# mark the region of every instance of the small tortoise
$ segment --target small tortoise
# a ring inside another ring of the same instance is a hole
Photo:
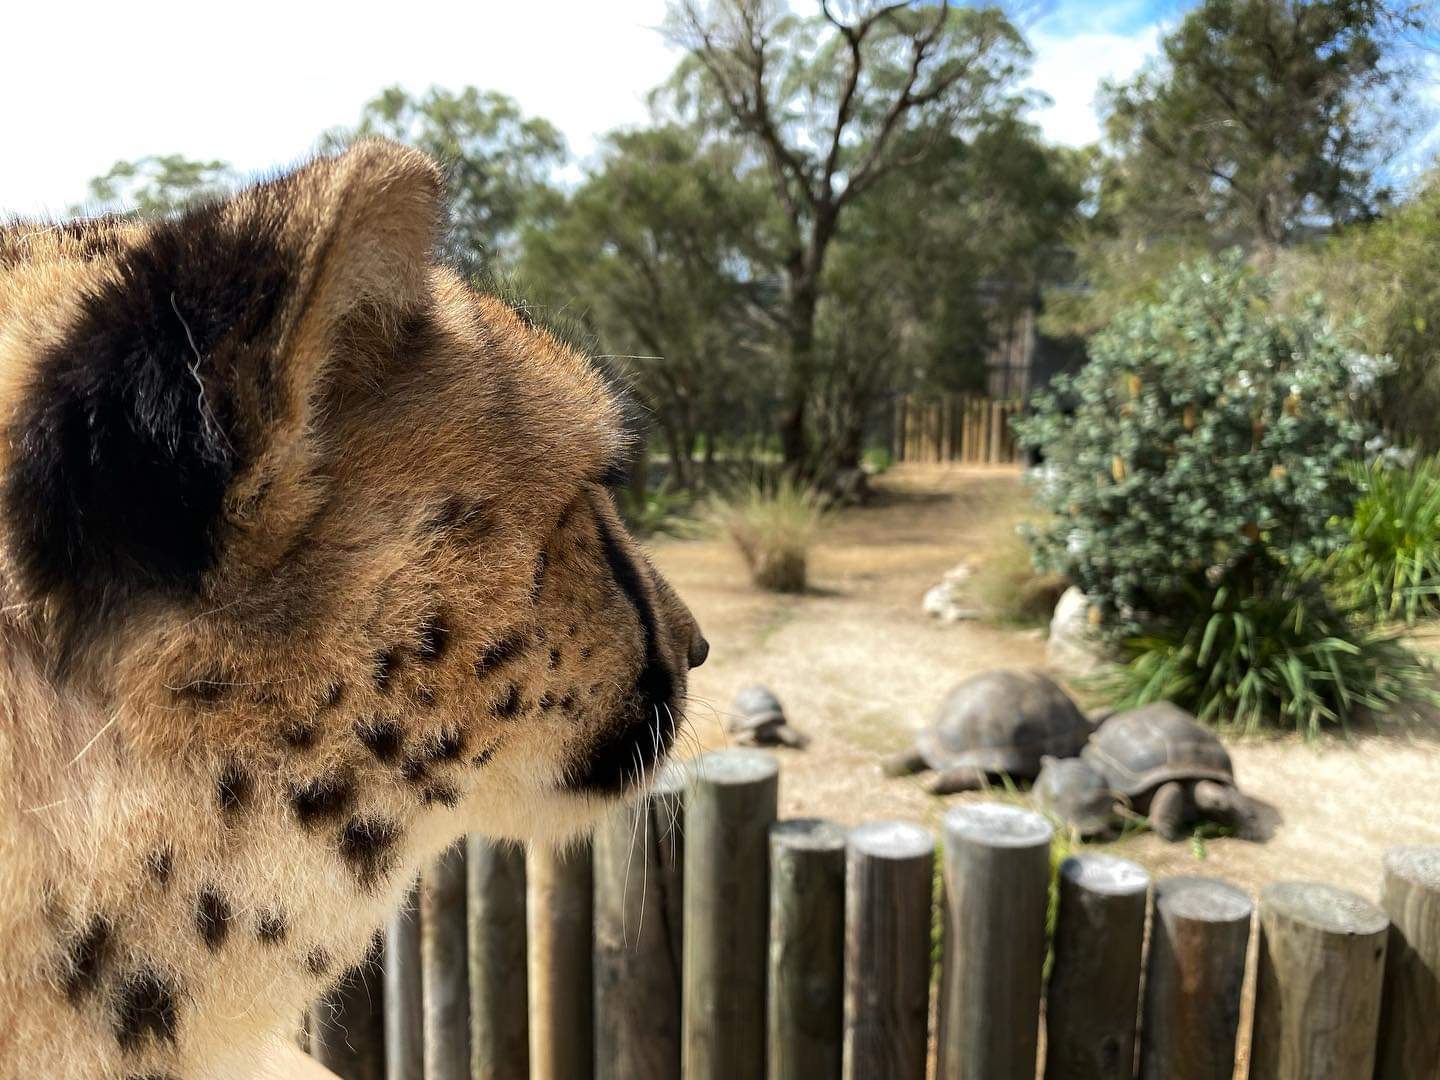
[[[1093,730],[1090,723],[1060,687],[1038,672],[992,671],[972,676],[951,689],[942,703],[934,723],[917,734],[913,749],[887,757],[881,764],[886,774],[894,776],[932,769],[937,773],[926,786],[933,794],[945,794],[979,788],[990,778],[1003,775],[1024,780],[1036,777],[1044,756],[1068,757],[1078,753]]]
[[[808,743],[808,737],[787,723],[781,703],[772,691],[760,684],[744,688],[737,694],[732,707],[732,716],[728,725],[730,733],[736,736],[736,741],[744,745],[765,746],[780,745],[802,750]]]
[[[1146,815],[1153,830],[1168,840],[1180,840],[1188,826],[1203,818],[1234,827],[1242,837],[1255,833],[1256,805],[1236,789],[1231,758],[1213,733],[1199,724],[1189,712],[1169,702],[1158,702],[1112,715],[1100,725],[1077,761],[1047,761],[1033,789],[1038,802],[1087,836],[1105,831],[1113,821],[1113,806],[1117,800]]]

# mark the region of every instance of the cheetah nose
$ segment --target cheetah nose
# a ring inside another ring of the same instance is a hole
[[[697,632],[690,642],[687,657],[689,667],[693,669],[702,666],[709,655],[710,647],[709,642]]]

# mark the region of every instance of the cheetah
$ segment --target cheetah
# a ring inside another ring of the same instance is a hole
[[[624,530],[611,495],[631,451],[623,403],[587,358],[505,296],[465,281],[435,260],[444,214],[441,172],[424,154],[376,140],[167,218],[0,224],[0,1014],[0,1077],[231,1080],[291,1033],[304,1006],[361,959],[423,862],[465,831],[533,843],[565,843],[648,778],[677,738],[689,671],[708,651],[694,618]]]

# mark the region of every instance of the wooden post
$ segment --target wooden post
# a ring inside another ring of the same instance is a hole
[[[1156,884],[1141,1034],[1141,1080],[1230,1080],[1234,1072],[1235,1046],[1253,906],[1247,894],[1221,881],[1200,877],[1163,878]]]
[[[472,835],[467,842],[470,1022],[472,1075],[490,1080],[529,1080],[527,947],[525,855],[519,846]]]
[[[531,1080],[587,1080],[593,1075],[594,1053],[593,1022],[593,883],[591,848],[588,843],[563,851],[532,847],[527,858],[527,909]]]
[[[999,401],[990,403],[989,408],[990,445],[989,450],[989,463],[993,465],[1002,464],[1003,412],[1003,406]]]
[[[768,1008],[768,1080],[834,1080],[840,1076],[842,1058],[845,930],[845,829],[831,822],[809,818],[778,822],[769,830],[771,890],[767,1000]]]
[[[850,835],[847,852],[845,966],[844,1080],[924,1080],[927,1071],[931,926],[935,838],[926,828],[904,822],[878,822],[859,826]]]
[[[1289,882],[1269,886],[1261,893],[1259,947],[1250,1080],[1299,1080],[1324,1076],[1370,1078],[1374,1067],[1389,920],[1379,908],[1349,891],[1321,884]]]
[[[343,1080],[385,1080],[382,954],[376,950],[358,967],[346,972],[338,985],[312,1006],[310,1021],[310,1054],[322,1065],[336,1073]]]
[[[1100,854],[1087,854],[1065,859],[1058,874],[1059,896],[1054,945],[1054,959],[1046,998],[1046,1080],[1129,1080],[1133,1074],[1143,941],[1150,877],[1141,867],[1127,860]]]
[[[384,985],[384,1034],[386,1065],[386,1080],[424,1080],[421,940],[418,886],[412,889],[404,905],[388,920],[384,953],[383,979]]]
[[[686,806],[687,843],[685,852],[682,1059],[685,1080],[726,1080],[764,1076],[766,1053],[766,979],[768,908],[768,830],[777,815],[778,769],[773,756],[754,750],[728,750],[710,753],[699,758]]]
[[[1440,955],[1440,847],[1406,847],[1393,849],[1385,855],[1381,905],[1392,922],[1388,943],[1376,1075],[1376,1080],[1399,1080],[1419,1076],[1440,1076]]]
[[[423,1048],[426,1080],[468,1080],[470,1069],[466,885],[465,846],[459,841],[435,859],[422,876],[420,891],[422,976],[424,1008]]]
[[[662,770],[646,797],[620,809],[596,831],[594,863],[595,887],[594,943],[595,1045],[594,1075],[599,1080],[678,1080],[680,1073],[680,1021],[683,897],[683,815],[680,805],[686,781],[685,767],[673,762]]]
[[[944,850],[944,947],[939,1010],[939,1076],[944,1080],[988,1080],[1000,1077],[1031,1077],[1035,1073],[1050,868],[1049,857],[1052,829],[1041,815],[1006,804],[978,803],[955,807],[945,814],[942,827]]]

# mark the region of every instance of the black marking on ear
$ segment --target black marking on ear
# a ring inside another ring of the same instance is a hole
[[[341,683],[335,682],[328,687],[319,704],[321,710],[333,709],[341,703],[345,695],[345,686]]]
[[[402,778],[409,783],[420,783],[429,777],[429,765],[427,759],[422,755],[411,754],[402,762],[399,770]]]
[[[291,805],[302,826],[308,828],[322,821],[338,817],[348,810],[354,795],[354,788],[348,777],[335,775],[313,779],[303,784],[292,785],[290,796]]]
[[[573,711],[577,703],[576,693],[571,689],[561,698],[560,705],[562,711],[569,713]]]
[[[620,454],[612,458],[595,477],[595,482],[604,487],[612,489],[626,487],[630,482],[631,463],[628,454]]]
[[[510,719],[517,715],[521,708],[522,702],[520,692],[517,685],[511,683],[505,696],[493,706],[493,711],[498,718],[505,719]]]
[[[34,365],[31,384],[19,395],[7,437],[16,454],[0,494],[6,521],[11,523],[18,577],[32,596],[67,592],[77,619],[107,611],[127,595],[146,588],[194,595],[216,560],[223,498],[233,476],[252,459],[260,443],[254,418],[242,416],[234,392],[265,361],[281,329],[277,317],[292,288],[294,273],[271,228],[236,229],[217,204],[150,224],[143,242],[120,253],[116,273],[85,295],[69,333]]]
[[[67,944],[65,950],[65,965],[62,977],[62,985],[68,1000],[76,1005],[98,985],[111,950],[112,938],[112,924],[104,916],[94,915]]]
[[[399,666],[401,659],[400,651],[396,648],[390,648],[379,651],[375,656],[373,662],[373,680],[377,689],[384,693],[389,689],[395,669]]]
[[[175,1045],[178,1029],[177,991],[173,984],[152,970],[144,968],[126,974],[116,989],[112,1005],[112,1032],[124,1052],[136,1052],[147,1039]]]
[[[450,629],[438,614],[429,617],[421,624],[418,637],[417,655],[424,661],[433,663],[441,659],[446,651],[450,634]]]
[[[168,887],[173,871],[174,857],[172,849],[167,845],[152,851],[145,857],[145,868],[152,878],[163,888]]]
[[[246,807],[253,791],[253,780],[249,773],[235,762],[230,762],[225,765],[217,778],[216,785],[217,800],[221,810],[227,815],[234,815]]]
[[[293,750],[304,751],[313,748],[317,733],[314,725],[301,720],[293,720],[284,726],[280,733],[281,740]]]
[[[305,959],[305,967],[313,976],[322,977],[328,974],[334,964],[329,952],[322,947],[316,946],[308,950]]]
[[[529,643],[523,635],[514,635],[489,646],[482,651],[474,666],[476,677],[485,677],[522,655]]]
[[[551,693],[546,692],[538,699],[537,706],[541,711],[547,711],[553,708],[557,701]]]
[[[561,657],[561,651],[559,647],[552,647],[549,651],[548,668],[554,670],[559,664]]]
[[[262,943],[268,945],[278,945],[284,941],[288,933],[288,927],[283,913],[278,911],[263,911],[257,916],[256,931],[256,937]]]
[[[381,762],[390,763],[396,759],[403,744],[403,733],[397,722],[377,718],[364,723],[357,723],[355,727],[356,736],[367,749]]]
[[[197,899],[195,916],[195,927],[209,950],[216,951],[222,946],[228,934],[230,920],[233,916],[233,910],[228,900],[214,886],[206,886],[201,889]]]
[[[471,761],[471,766],[478,768],[482,768],[490,763],[494,756],[498,747],[495,745],[484,747]]]
[[[352,870],[361,886],[369,888],[393,865],[395,848],[401,836],[400,827],[394,822],[381,818],[354,817],[350,819],[341,830],[339,841],[339,853]]]

